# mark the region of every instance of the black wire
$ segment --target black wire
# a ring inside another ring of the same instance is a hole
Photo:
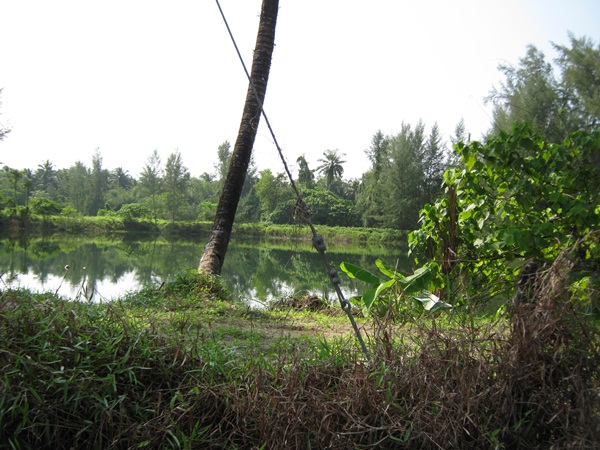
[[[251,90],[264,118],[289,180],[297,198],[296,205],[304,220],[311,229],[313,237],[313,245],[321,256],[326,267],[328,275],[335,289],[341,307],[348,317],[367,360],[370,361],[370,355],[362,336],[351,311],[351,305],[345,298],[340,288],[340,278],[337,270],[332,267],[325,256],[326,247],[323,237],[318,234],[310,219],[306,205],[294,181],[282,151],[263,107],[263,103],[259,97],[230,28],[224,13],[220,5],[219,0],[215,0],[228,32],[244,71],[248,79]]]

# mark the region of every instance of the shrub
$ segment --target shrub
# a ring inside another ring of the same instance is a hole
[[[58,202],[42,197],[30,199],[29,206],[33,214],[37,214],[47,218],[48,216],[57,215],[61,213],[63,209],[61,205]]]
[[[150,212],[147,207],[141,204],[137,203],[123,205],[123,206],[115,213],[125,221],[130,221],[136,219],[141,219],[150,218],[151,216]]]

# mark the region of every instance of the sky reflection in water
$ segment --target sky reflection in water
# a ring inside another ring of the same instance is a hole
[[[159,287],[163,282],[171,280],[184,271],[197,268],[203,245],[197,241],[152,239],[127,236],[114,240],[94,240],[66,235],[54,235],[49,237],[18,240],[0,238],[0,290],[20,287],[39,292],[55,292],[64,297],[74,299],[91,299],[95,301],[108,301],[147,287]],[[246,301],[257,300],[257,305],[295,294],[312,294],[334,299],[335,295],[328,278],[322,259],[309,245],[295,244],[276,248],[254,243],[240,243],[232,240],[223,269],[222,278],[236,299]],[[392,268],[400,260],[400,267],[409,267],[406,251],[401,249],[365,248],[330,248],[326,255],[333,267],[339,267],[340,262],[347,261],[376,272],[375,261],[379,257]],[[347,297],[357,294],[365,286],[342,275],[342,290]]]

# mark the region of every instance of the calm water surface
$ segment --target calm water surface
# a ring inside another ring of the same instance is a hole
[[[51,236],[16,239],[0,238],[0,290],[20,287],[40,292],[52,292],[68,298],[107,301],[147,287],[157,287],[186,270],[197,268],[206,238],[194,240],[154,238],[130,235],[92,239],[88,237],[56,234]],[[265,302],[294,294],[313,294],[333,299],[333,292],[321,257],[311,246],[304,243],[282,243],[239,242],[233,238],[230,244],[221,276],[235,297],[240,300]],[[327,255],[329,261],[336,269],[343,260],[377,272],[374,261],[379,258],[392,267],[399,263],[400,268],[409,267],[405,249],[338,246],[329,245]],[[342,276],[342,287],[345,295],[350,296],[362,291],[365,285]]]

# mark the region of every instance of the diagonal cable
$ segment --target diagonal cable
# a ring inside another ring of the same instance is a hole
[[[330,264],[325,255],[326,245],[323,236],[318,234],[313,224],[310,219],[310,215],[307,207],[294,181],[281,148],[276,138],[275,134],[258,95],[228,23],[224,13],[220,5],[219,0],[215,0],[228,32],[244,71],[247,77],[255,99],[263,116],[284,167],[286,173],[296,196],[296,210],[297,216],[303,220],[311,229],[313,245],[320,255],[327,270],[328,275],[336,293],[340,304],[341,309],[345,312],[349,319],[366,359],[370,362],[370,355],[358,326],[351,311],[351,303],[345,298],[340,286],[341,282],[338,271]]]

